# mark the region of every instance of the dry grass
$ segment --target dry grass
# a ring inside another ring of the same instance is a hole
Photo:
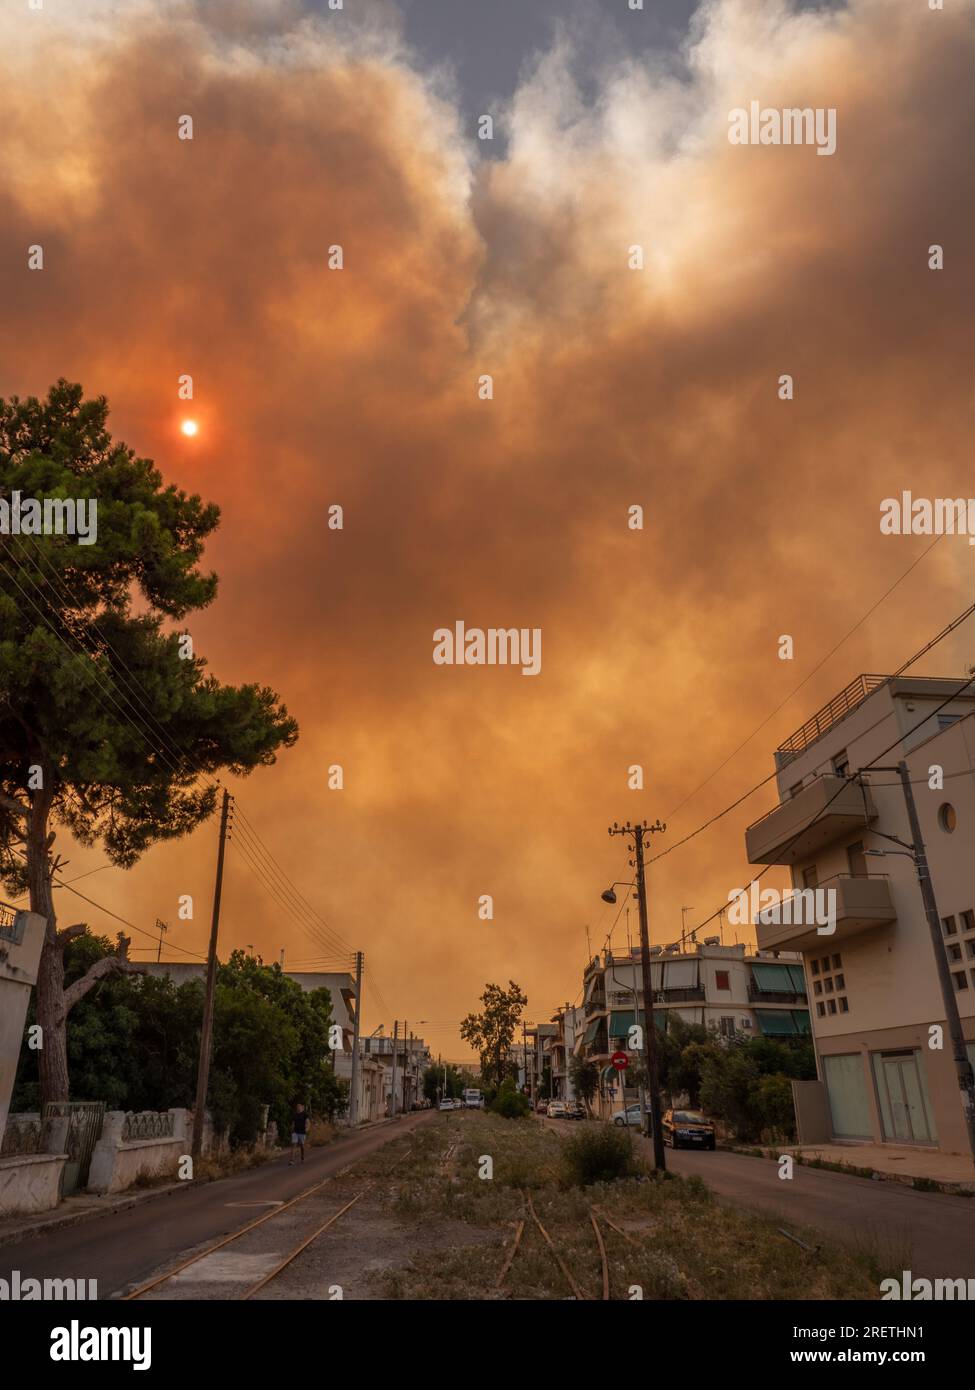
[[[418,1225],[451,1217],[478,1229],[479,1241],[453,1250],[416,1254],[409,1269],[379,1274],[383,1297],[419,1299],[565,1299],[574,1295],[527,1209],[525,1193],[530,1190],[537,1214],[587,1298],[601,1298],[601,1265],[589,1208],[605,1214],[619,1231],[600,1221],[609,1261],[610,1295],[612,1299],[874,1299],[888,1262],[874,1250],[824,1243],[822,1235],[797,1228],[793,1233],[819,1250],[812,1254],[780,1235],[775,1222],[717,1202],[701,1180],[653,1177],[642,1171],[627,1179],[582,1189],[568,1185],[562,1165],[562,1138],[553,1130],[529,1120],[511,1122],[483,1112],[446,1115],[356,1165],[356,1173],[374,1175],[386,1209]],[[500,1291],[496,1283],[518,1221],[527,1221],[521,1244]],[[493,1177],[480,1177],[485,1156],[493,1161]],[[442,1160],[453,1143],[454,1149],[446,1168]],[[496,1240],[484,1242],[485,1231],[494,1231]]]

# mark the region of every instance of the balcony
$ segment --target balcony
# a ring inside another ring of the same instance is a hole
[[[793,916],[802,916],[802,921],[761,921],[769,912],[761,914],[755,923],[759,950],[827,951],[837,943],[875,928],[888,925],[897,919],[887,876],[863,876],[837,875],[823,882],[816,891],[833,891],[835,895],[835,929],[832,933],[820,932],[815,921],[810,921],[808,911],[797,912],[796,898],[786,899],[780,908],[770,910],[783,918],[788,915],[790,901]]]
[[[854,833],[876,818],[876,808],[868,787],[835,775],[824,775],[806,786],[747,828],[745,836],[747,857],[750,864],[793,864],[815,858],[821,850],[845,835]]]

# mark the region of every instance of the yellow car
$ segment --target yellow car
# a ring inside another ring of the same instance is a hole
[[[716,1147],[715,1130],[713,1122],[700,1111],[681,1109],[668,1109],[663,1114],[661,1124],[663,1141],[675,1149],[683,1147],[709,1149],[713,1151]]]

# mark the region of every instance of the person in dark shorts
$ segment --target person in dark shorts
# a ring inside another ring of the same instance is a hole
[[[304,1151],[307,1129],[307,1115],[304,1104],[298,1102],[295,1107],[292,1121],[291,1154],[288,1166],[292,1166],[295,1161],[295,1149],[300,1152],[300,1161],[304,1163]]]

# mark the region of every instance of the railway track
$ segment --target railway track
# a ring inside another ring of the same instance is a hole
[[[311,1199],[329,1185],[352,1174],[352,1165],[311,1185],[296,1196],[249,1222],[238,1230],[209,1244],[191,1256],[126,1293],[120,1301],[135,1301],[157,1289],[188,1269],[238,1241],[260,1227],[278,1218],[284,1213]],[[255,1282],[251,1282],[231,1297],[236,1301],[248,1301],[274,1281],[307,1249],[326,1231],[333,1226],[365,1196],[375,1184],[367,1180],[358,1192],[284,1255],[271,1269]],[[414,1147],[411,1143],[398,1158],[392,1168],[392,1174],[411,1156]]]
[[[563,1258],[538,1215],[530,1192],[526,1190],[523,1194],[524,1206],[523,1219],[514,1223],[515,1236],[498,1276],[496,1287],[501,1290],[519,1251],[524,1248],[523,1237],[530,1219],[537,1228],[573,1295],[579,1301],[610,1300],[609,1264],[605,1242],[599,1223],[600,1219],[611,1229],[630,1243],[635,1244],[631,1237],[614,1224],[596,1207],[589,1207],[589,1218],[599,1252],[601,1271],[601,1295],[589,1295],[583,1290],[569,1266]]]

